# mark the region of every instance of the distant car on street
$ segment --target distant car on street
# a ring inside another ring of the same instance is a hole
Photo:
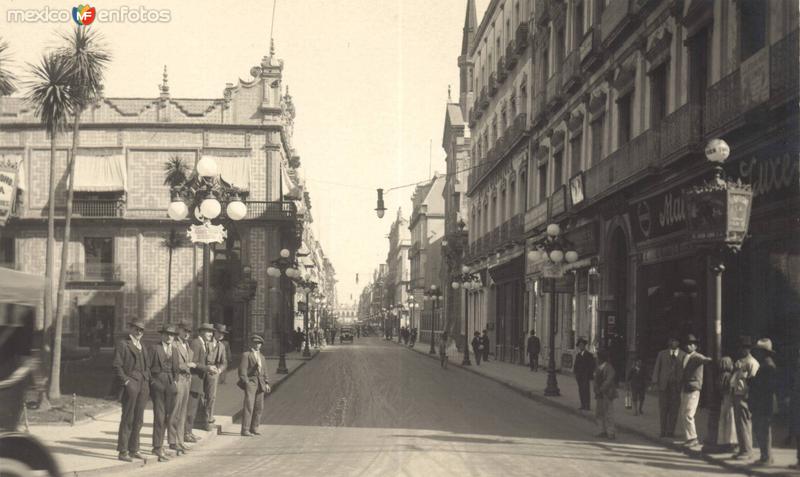
[[[345,341],[350,341],[348,342],[353,343],[354,337],[354,333],[352,328],[350,327],[342,327],[339,334],[340,342],[341,344]]]

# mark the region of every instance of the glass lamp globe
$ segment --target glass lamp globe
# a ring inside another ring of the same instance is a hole
[[[569,263],[573,263],[577,261],[579,257],[577,252],[571,250],[566,252],[565,256],[565,260]]]
[[[215,198],[207,198],[202,201],[200,207],[200,211],[203,216],[208,219],[214,219],[218,217],[221,212],[221,205],[219,201]]]
[[[283,258],[288,258],[290,255],[290,253],[288,249],[282,249],[280,252],[280,256]]]
[[[538,261],[540,258],[540,254],[538,250],[532,250],[527,253],[528,260],[533,261]]]
[[[212,158],[208,157],[202,157],[198,162],[196,166],[197,173],[203,177],[213,177],[219,174],[218,170],[218,166],[216,162]]]
[[[461,269],[462,273],[465,274],[469,272],[469,267],[468,267],[465,265],[463,265]]]
[[[553,223],[548,225],[546,231],[547,235],[551,237],[555,237],[559,235],[560,233],[560,228],[558,224]]]
[[[188,208],[186,204],[182,201],[174,201],[169,204],[168,209],[168,216],[173,220],[178,221],[182,220],[186,218],[188,214]]]
[[[269,267],[268,266],[267,271],[268,276],[276,278],[280,276],[280,270],[275,267]]]
[[[561,263],[564,259],[564,252],[560,250],[556,249],[550,252],[549,256],[550,260],[554,263]]]
[[[245,204],[240,200],[234,200],[227,205],[226,212],[228,217],[235,221],[242,220],[246,216],[247,212],[247,208]]]
[[[722,163],[729,157],[730,151],[730,147],[724,140],[717,138],[710,140],[705,147],[704,152],[708,160],[715,163]]]
[[[456,290],[460,288],[460,286],[459,282],[454,281],[451,285],[454,290]]]
[[[433,291],[437,290],[437,285],[433,284],[435,285],[431,285],[430,288]]]

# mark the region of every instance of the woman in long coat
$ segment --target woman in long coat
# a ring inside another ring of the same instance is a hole
[[[734,367],[732,359],[726,356],[720,360],[719,367],[720,390],[722,398],[718,428],[718,445],[727,447],[729,452],[738,442],[736,432],[733,404],[733,394],[732,377],[734,373]]]

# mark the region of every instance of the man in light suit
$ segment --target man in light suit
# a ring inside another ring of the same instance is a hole
[[[198,330],[198,336],[190,342],[190,348],[196,365],[191,371],[191,380],[187,415],[184,440],[191,443],[197,442],[197,437],[192,432],[200,401],[204,397],[205,387],[205,379],[208,374],[216,374],[217,370],[213,365],[213,358],[209,360],[209,344],[213,339],[214,327],[209,323],[202,323]]]
[[[141,342],[144,332],[145,325],[143,321],[137,319],[129,324],[129,336],[119,341],[116,345],[112,366],[115,372],[115,378],[122,389],[121,399],[122,403],[122,412],[118,434],[117,449],[119,453],[119,460],[131,462],[132,458],[145,459],[139,451],[140,441],[140,434],[143,423],[144,412],[148,399],[150,372],[149,354]]]
[[[160,330],[161,336],[161,341],[150,348],[150,394],[153,404],[153,415],[154,415],[152,440],[153,444],[153,454],[158,457],[158,462],[164,462],[169,460],[163,449],[164,435],[173,410],[177,393],[176,380],[178,372],[178,362],[173,351],[173,341],[178,333],[177,328],[173,325],[166,325]]]
[[[195,366],[189,343],[191,328],[182,322],[178,327],[179,337],[173,341],[173,354],[178,368],[176,380],[176,394],[174,406],[170,417],[168,429],[168,440],[170,449],[175,450],[177,455],[184,454],[188,449],[184,441],[184,430],[186,426],[190,387],[191,383],[191,371]]]
[[[652,376],[652,385],[657,388],[659,395],[660,437],[674,437],[675,426],[676,426],[681,394],[680,383],[685,354],[679,347],[679,340],[674,336],[669,338],[668,348],[658,352]]]
[[[231,355],[230,344],[227,338],[231,330],[227,328],[225,324],[215,324],[215,341],[223,347],[224,361],[224,365],[220,367],[218,384],[224,384],[227,373],[226,372],[232,365],[232,359]]]
[[[206,430],[210,431],[212,426],[215,422],[214,412],[218,383],[220,375],[227,365],[224,343],[219,338],[219,327],[225,325],[215,324],[213,338],[207,342],[208,352],[206,359],[207,364],[212,370],[206,374],[204,381],[204,407],[206,419]]]
[[[599,363],[594,373],[595,395],[597,403],[596,414],[597,423],[601,431],[597,436],[615,440],[614,400],[618,397],[616,385],[616,373],[612,365],[609,361],[609,354],[608,350],[600,349],[597,355]]]
[[[681,382],[681,397],[679,421],[682,425],[686,440],[683,444],[687,447],[692,447],[699,444],[694,417],[696,412],[703,383],[703,366],[713,360],[697,352],[698,341],[694,335],[690,334],[687,338],[686,348],[687,352],[683,360],[683,368]]]
[[[239,387],[244,390],[244,395],[241,430],[241,435],[248,437],[254,435],[261,435],[258,431],[265,395],[271,392],[265,360],[260,351],[263,341],[261,336],[254,334],[251,338],[250,349],[243,353],[239,368]]]

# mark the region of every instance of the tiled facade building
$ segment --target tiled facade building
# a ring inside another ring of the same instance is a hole
[[[172,157],[181,157],[192,167],[201,157],[214,157],[224,178],[246,192],[247,217],[239,222],[225,222],[229,239],[213,248],[210,275],[210,320],[232,326],[234,347],[240,347],[248,332],[261,332],[267,339],[266,352],[274,352],[278,339],[281,294],[277,281],[265,274],[270,261],[278,257],[281,248],[297,248],[303,209],[288,193],[296,187],[290,174],[295,154],[291,144],[294,110],[289,94],[282,91],[283,62],[272,52],[251,69],[252,80],[227,85],[219,99],[184,99],[172,97],[165,76],[157,98],[102,98],[83,115],[76,166],[73,228],[70,239],[64,334],[66,346],[87,346],[88,330],[101,325],[107,338],[103,343],[111,347],[114,335],[125,331],[125,323],[135,318],[144,319],[151,334],[165,321],[199,323],[203,270],[202,249],[187,242],[171,251],[164,244],[171,231],[184,238],[190,222],[173,223],[166,215],[171,190],[164,183],[164,165]],[[22,192],[15,216],[1,230],[4,262],[23,271],[44,275],[47,227],[49,142],[31,107],[20,98],[4,97],[0,99],[0,158],[22,162]],[[56,198],[56,258],[60,255],[67,181],[59,180]],[[72,141],[69,132],[57,136],[58,174],[63,178]],[[171,297],[167,298],[168,260],[172,256]]]

